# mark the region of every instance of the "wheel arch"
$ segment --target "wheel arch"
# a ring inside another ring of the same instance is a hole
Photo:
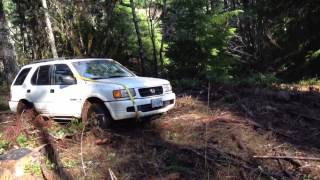
[[[26,99],[21,99],[17,102],[19,103],[17,104],[22,103],[26,105],[30,108],[34,107],[34,104]]]
[[[110,114],[112,118],[113,118],[111,113],[108,107],[107,107],[102,99],[98,97],[94,96],[90,97],[89,97],[85,99],[83,104],[82,105],[82,109],[81,114],[82,114],[86,105],[86,103],[98,103],[102,105],[106,112]]]
[[[20,99],[18,102],[17,106],[16,107],[16,113],[19,115],[23,112],[26,107],[26,109],[30,109],[34,108],[34,104],[26,99]]]

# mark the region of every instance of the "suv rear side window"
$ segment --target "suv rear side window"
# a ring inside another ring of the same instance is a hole
[[[26,68],[22,70],[19,74],[14,83],[14,85],[21,85],[25,82],[24,81],[28,74],[31,68]]]
[[[50,82],[50,73],[51,75],[50,71],[51,69],[50,67],[52,66],[48,65],[46,65],[42,66],[38,67],[38,68],[35,72],[31,80],[31,83],[34,85],[48,85],[52,84]]]

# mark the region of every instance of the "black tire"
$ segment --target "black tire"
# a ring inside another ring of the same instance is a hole
[[[112,120],[112,119],[108,111],[103,104],[99,103],[94,103],[86,102],[83,109],[82,116],[82,121],[85,123],[89,123],[87,124],[91,127],[99,127],[103,129],[109,128],[111,124]]]

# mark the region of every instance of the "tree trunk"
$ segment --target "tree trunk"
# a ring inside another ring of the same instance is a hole
[[[161,66],[161,70],[162,72],[164,68],[163,55],[164,40],[166,35],[165,29],[167,28],[163,27],[162,28],[162,35],[160,47],[159,54],[159,59]],[[162,23],[164,26],[164,22],[163,24],[165,18],[167,14],[167,0],[163,0],[163,4],[162,15],[161,14],[162,18]]]
[[[264,64],[263,49],[263,43],[264,31],[263,27],[262,8],[264,6],[263,2],[258,2],[260,3],[256,3],[257,12],[256,25],[256,30],[255,37],[256,43],[255,41],[256,46],[255,48],[256,52],[257,53],[255,53],[259,63],[258,64],[258,69],[262,70],[266,69],[264,68]]]
[[[25,35],[24,35],[26,31],[25,24],[25,17],[23,12],[24,12],[21,7],[21,1],[19,0],[17,0],[16,4],[17,8],[17,12],[19,16],[20,20],[21,21],[19,25],[20,29],[20,33],[22,44],[22,51],[25,55],[26,51],[26,42]]]
[[[151,38],[153,49],[154,66],[155,74],[157,78],[158,76],[158,68],[157,53],[156,47],[155,36],[154,23],[152,21],[152,19],[150,23],[151,23],[150,27],[151,25]]]
[[[141,72],[143,76],[145,74],[145,70],[144,65],[146,59],[145,54],[145,53],[142,42],[141,35],[140,31],[139,24],[135,9],[135,5],[133,0],[130,0],[130,4],[132,11],[132,15],[134,24],[137,37],[139,49],[139,54],[141,61]]]
[[[2,61],[4,70],[5,77],[8,85],[13,81],[16,74],[18,70],[18,67],[16,61],[16,54],[15,49],[12,42],[11,41],[9,36],[10,36],[4,12],[3,3],[2,5],[2,0],[0,0],[0,60]]]
[[[155,14],[154,12],[151,12],[152,5],[153,1],[151,0],[149,3],[149,7],[147,11],[147,16],[149,20],[148,26],[149,28],[149,33],[152,44],[153,50],[153,55],[154,67],[155,77],[158,77],[158,68],[157,51],[156,47],[155,32],[155,24],[154,20]]]
[[[43,8],[44,8],[45,19],[47,28],[47,34],[49,42],[51,49],[52,54],[54,58],[58,58],[57,49],[56,50],[55,40],[52,28],[51,22],[49,16],[47,4],[46,0],[41,0]]]

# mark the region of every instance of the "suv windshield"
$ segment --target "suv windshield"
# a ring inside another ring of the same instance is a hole
[[[103,79],[119,77],[130,77],[134,75],[121,65],[119,63],[107,60],[91,60],[89,61],[85,61],[73,62],[74,67],[75,67],[81,76],[92,79]]]

